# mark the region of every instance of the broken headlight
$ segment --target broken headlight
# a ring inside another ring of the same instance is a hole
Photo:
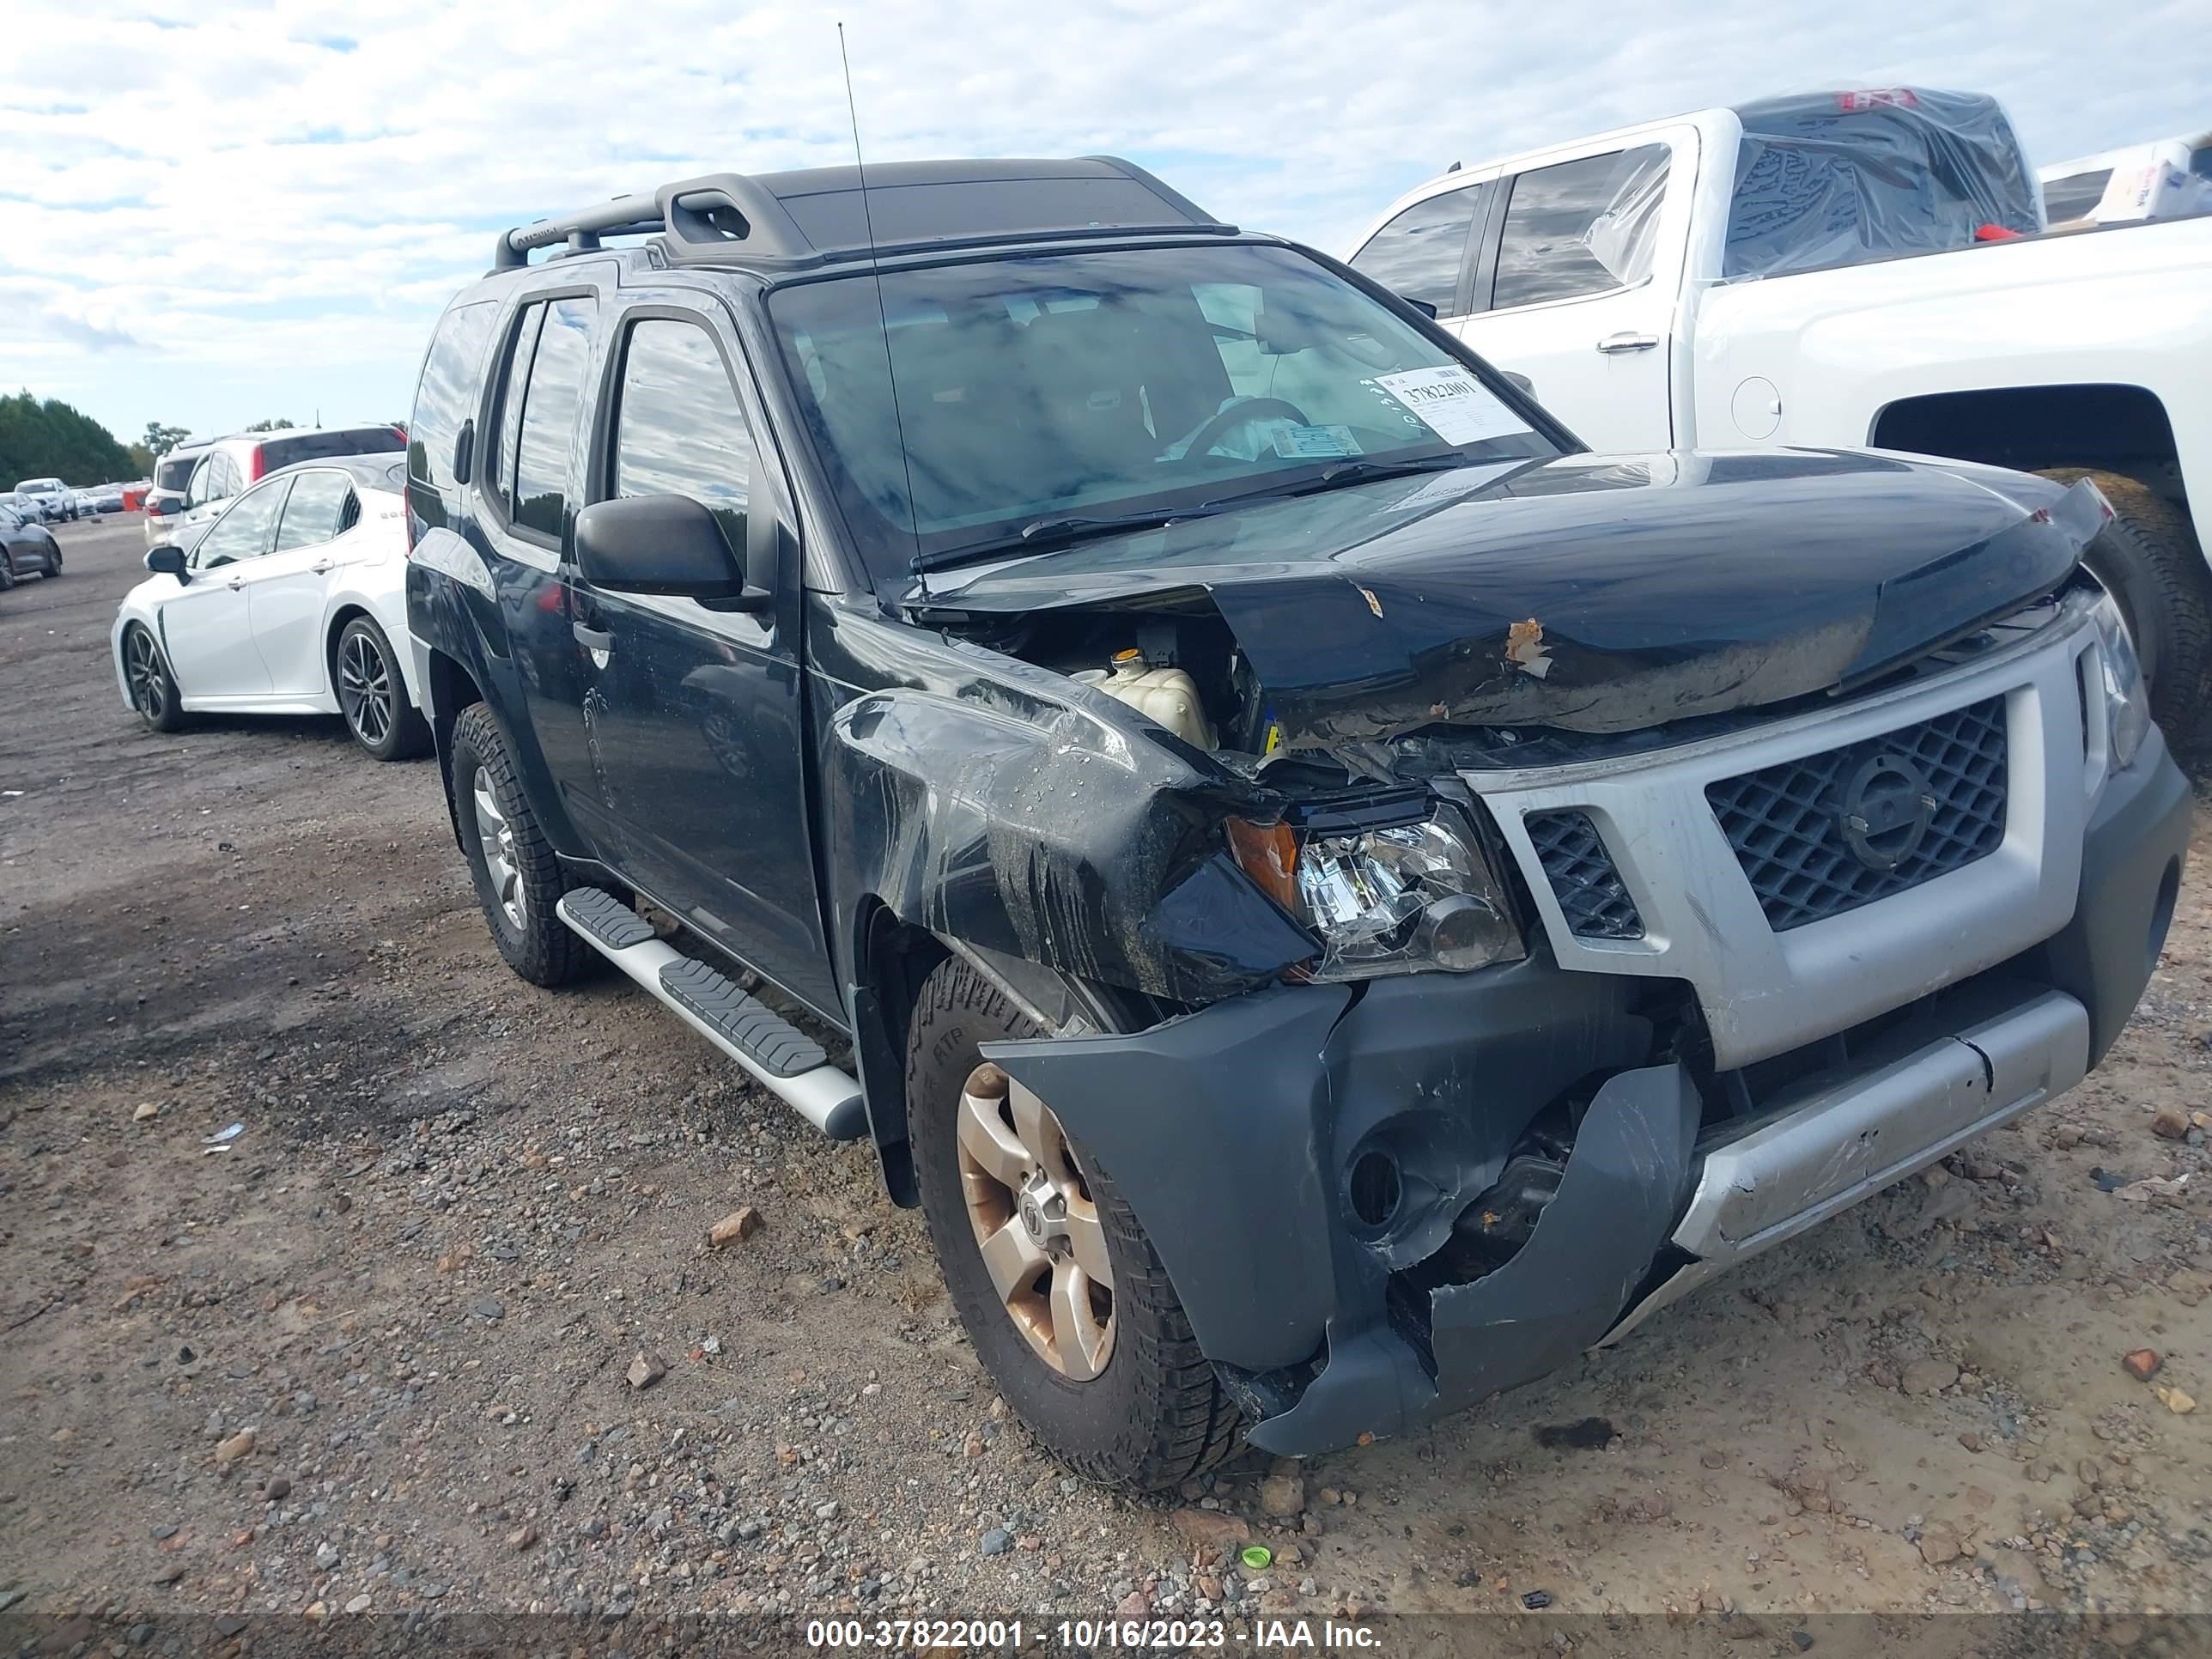
[[[1487,856],[1456,811],[1446,806],[1420,821],[1380,827],[1295,832],[1287,823],[1263,828],[1232,819],[1230,840],[1245,871],[1320,938],[1324,950],[1305,976],[1316,981],[1349,980],[1395,972],[1465,971],[1524,955],[1520,933]]]
[[[2148,690],[2127,624],[2115,600],[2107,593],[2098,600],[2091,611],[2100,635],[2099,653],[2107,722],[2110,763],[2112,770],[2123,769],[2134,761],[2148,732],[2150,721]]]

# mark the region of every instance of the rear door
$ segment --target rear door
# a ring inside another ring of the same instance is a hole
[[[346,534],[358,516],[351,477],[341,470],[320,469],[295,474],[280,518],[273,547],[246,574],[250,625],[276,696],[311,699],[331,693],[323,627],[329,592],[343,563],[360,558],[367,549],[361,537]]]
[[[247,590],[254,566],[270,550],[291,480],[274,479],[239,496],[216,519],[191,556],[191,580],[160,604],[161,641],[182,696],[192,699],[261,700],[271,695],[271,679],[251,634]]]
[[[591,682],[572,628],[569,578],[563,561],[569,526],[583,487],[583,414],[595,353],[594,332],[600,303],[596,289],[580,286],[534,292],[508,319],[498,346],[496,400],[476,442],[475,480],[479,509],[471,519],[469,540],[492,574],[527,721],[561,812],[598,857],[616,863],[622,848],[604,807],[584,721],[584,699]]]
[[[1666,449],[1673,443],[1670,378],[1676,273],[1686,240],[1695,166],[1696,129],[1684,126],[1632,144],[1573,154],[1504,178],[1474,263],[1473,309],[1455,331],[1486,360],[1531,378],[1537,398],[1597,452]]]
[[[836,1007],[810,854],[801,722],[796,560],[781,559],[775,605],[761,613],[711,610],[696,600],[575,588],[576,635],[592,688],[583,705],[607,805],[622,842],[623,872],[701,931],[788,989],[824,1007]],[[740,558],[756,541],[773,549],[781,533],[778,490],[748,408],[742,351],[725,316],[685,307],[645,303],[623,312],[612,342],[599,496],[688,495],[713,509]]]

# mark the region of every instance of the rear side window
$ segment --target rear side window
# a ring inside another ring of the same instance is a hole
[[[459,429],[477,407],[479,373],[498,311],[495,301],[483,301],[453,307],[441,319],[425,358],[410,426],[409,473],[415,482],[442,491],[455,486],[453,466]]]
[[[501,387],[496,446],[478,466],[490,477],[489,489],[512,517],[514,499],[514,461],[524,403],[524,392],[548,305],[541,301],[523,308],[507,352]]]
[[[163,490],[182,492],[189,483],[197,456],[188,456],[180,458],[165,458],[158,462],[155,471],[155,486]]]
[[[1492,307],[1501,309],[1601,292],[1640,282],[1651,270],[1658,216],[1668,173],[1668,149],[1664,144],[1650,144],[1523,173],[1512,181],[1498,258]]]
[[[317,544],[332,539],[350,526],[353,496],[350,481],[341,472],[315,471],[295,478],[284,509],[274,550],[283,550]]]
[[[582,401],[595,301],[575,295],[549,303],[530,368],[514,453],[514,521],[520,526],[556,539],[561,535],[578,412]]]
[[[404,438],[392,426],[378,425],[264,439],[258,445],[264,473],[301,463],[350,455],[401,452],[407,447]]]
[[[743,528],[757,451],[744,413],[714,342],[704,329],[690,322],[649,318],[633,325],[627,341],[615,428],[611,489],[617,497],[674,494],[697,500],[716,514],[733,549],[744,548]]]
[[[1433,197],[1405,210],[1378,230],[1349,262],[1354,269],[1403,297],[1432,305],[1442,316],[1457,313],[1459,279],[1471,228],[1486,198],[1486,185],[1475,185]]]

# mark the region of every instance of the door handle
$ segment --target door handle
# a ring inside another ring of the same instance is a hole
[[[1660,343],[1658,336],[1623,331],[1601,338],[1595,344],[1595,350],[1607,355],[1619,355],[1655,349]]]
[[[578,642],[591,650],[602,653],[611,651],[615,642],[611,632],[594,629],[580,621],[572,623],[572,633]]]
[[[229,579],[227,585],[230,590],[234,592],[241,590],[246,584],[242,577]]]
[[[319,575],[328,574],[336,568],[334,562],[325,559],[310,567],[311,573]]]

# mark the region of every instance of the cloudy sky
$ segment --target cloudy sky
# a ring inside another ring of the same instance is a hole
[[[0,59],[0,386],[66,398],[130,440],[152,419],[213,431],[268,416],[334,421],[404,416],[429,325],[450,293],[486,266],[495,229],[696,172],[840,163],[850,156],[834,21],[846,20],[869,157],[1116,153],[1140,161],[1219,216],[1347,252],[1345,244],[1395,193],[1444,167],[1674,112],[1784,91],[1914,82],[1993,91],[2006,100],[2034,157],[2046,161],[2212,124],[2212,40],[2201,1],[1870,0],[1810,6],[1766,0],[1644,0],[1636,6],[1496,0],[1273,5],[1244,0],[766,6],[488,0],[461,7],[397,0],[233,4],[225,0],[9,0]]]

